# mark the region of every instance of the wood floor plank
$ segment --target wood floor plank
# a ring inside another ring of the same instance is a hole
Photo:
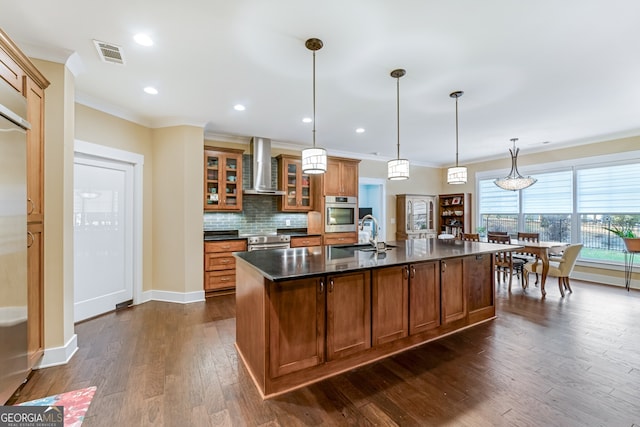
[[[203,302],[184,305],[153,301],[76,324],[79,349],[68,364],[34,371],[32,377],[9,403],[17,403],[90,386],[98,387],[82,427],[123,425],[160,426],[192,425],[197,426],[423,426],[427,425],[448,426],[640,426],[640,292],[572,280],[573,293],[562,299],[553,285],[543,300],[537,287],[522,290],[516,280],[509,294],[501,284],[496,295],[497,319],[267,401],[262,400],[235,349],[235,296],[231,295],[210,298]]]

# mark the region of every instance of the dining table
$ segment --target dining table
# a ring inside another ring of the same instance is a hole
[[[540,283],[541,292],[543,297],[546,295],[545,284],[549,268],[549,254],[552,252],[560,252],[569,245],[569,243],[554,241],[538,241],[540,242],[512,239],[511,244],[523,246],[522,252],[536,255],[541,262],[542,268]]]

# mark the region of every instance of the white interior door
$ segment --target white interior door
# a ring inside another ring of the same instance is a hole
[[[86,319],[115,309],[116,304],[132,300],[133,294],[133,165],[113,160],[91,158],[76,154],[74,165],[74,294],[75,322]]]

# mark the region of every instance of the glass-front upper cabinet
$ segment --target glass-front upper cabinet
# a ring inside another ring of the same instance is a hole
[[[301,159],[300,157],[284,155],[278,155],[278,169],[280,173],[279,189],[285,191],[285,193],[278,202],[278,209],[282,211],[287,211],[306,212],[312,210],[311,180],[309,175],[303,173]]]
[[[204,211],[242,211],[242,150],[231,150],[219,151],[221,149],[207,148],[204,154],[205,180]]]

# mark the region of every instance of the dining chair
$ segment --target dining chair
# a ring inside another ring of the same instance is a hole
[[[460,238],[460,240],[467,241],[474,241],[479,242],[480,240],[479,233],[461,233]]]
[[[572,293],[572,291],[569,280],[569,276],[574,268],[577,258],[584,244],[573,244],[566,247],[561,258],[558,260],[553,259],[549,261],[549,265],[548,276],[558,277],[558,285],[563,298],[565,295],[565,289]],[[538,262],[531,262],[524,265],[523,270],[524,279],[525,283],[528,283],[528,277],[530,273],[537,273],[542,271],[542,265]]]
[[[536,254],[524,252],[514,252],[514,259],[518,259],[523,261],[523,264],[519,265],[522,266],[529,262],[537,262],[538,258]],[[539,242],[539,233],[517,232],[517,238],[519,241],[534,242]],[[535,284],[538,285],[538,275],[536,272],[536,279]],[[528,286],[528,281],[525,282],[525,287]],[[518,273],[522,273],[521,269]]]
[[[498,282],[502,280],[505,281],[508,274],[509,278],[508,287],[509,293],[511,290],[512,281],[514,270],[518,275],[518,271],[521,271],[524,264],[523,260],[514,260],[511,250],[504,252],[497,252],[493,254],[494,260],[494,264]],[[509,235],[503,234],[498,234],[488,233],[488,243],[507,244],[511,243]]]

